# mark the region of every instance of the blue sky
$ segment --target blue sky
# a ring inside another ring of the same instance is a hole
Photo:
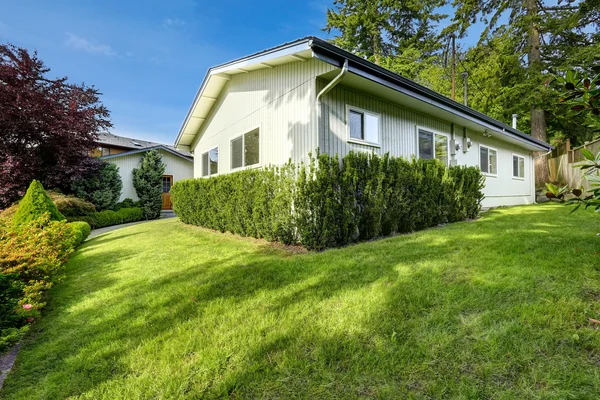
[[[102,100],[111,112],[114,134],[167,143],[174,141],[181,123],[206,72],[209,67],[304,36],[313,35],[328,38],[321,30],[326,20],[325,11],[332,1],[316,0],[305,2],[287,0],[255,1],[131,0],[71,1],[53,0],[49,1],[5,1],[0,16],[0,41],[38,51],[40,58],[52,69],[50,76],[68,76],[71,82],[82,82],[95,86],[103,93]]]

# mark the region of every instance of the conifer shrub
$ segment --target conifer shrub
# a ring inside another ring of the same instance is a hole
[[[479,214],[483,197],[483,176],[476,167],[447,167],[436,160],[407,160],[395,157],[361,153],[350,153],[342,159],[325,154],[318,154],[307,164],[246,170],[210,178],[190,179],[177,182],[170,191],[174,211],[183,222],[221,231],[286,243],[299,243],[309,249],[319,250],[425,228],[475,217]]]
[[[14,226],[25,224],[32,221],[37,220],[46,213],[49,214],[49,220],[54,221],[58,221],[65,220],[65,217],[60,213],[50,197],[38,180],[33,180],[30,185],[24,197],[20,202],[17,210],[12,219],[12,222]]]
[[[138,168],[133,169],[133,185],[135,189],[146,219],[155,219],[160,217],[162,206],[162,177],[165,171],[166,166],[162,161],[162,157],[159,151],[155,150],[151,150],[146,152],[141,160]]]

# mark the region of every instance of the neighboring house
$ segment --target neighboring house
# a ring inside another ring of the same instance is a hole
[[[484,206],[511,205],[533,203],[535,198],[534,177],[534,152],[547,152],[551,146],[496,120],[318,38],[307,37],[212,68],[208,72],[186,117],[175,142],[177,148],[191,151],[195,154],[194,176],[203,177],[271,164],[306,161],[309,153],[319,148],[321,152],[343,156],[352,151],[364,151],[406,157],[437,158],[450,165],[479,166],[486,176]]]
[[[123,185],[120,201],[126,198],[138,199],[133,183],[133,169],[138,167],[141,160],[145,153],[150,150],[158,150],[166,167],[163,177],[163,209],[171,209],[170,192],[171,187],[176,181],[193,177],[193,157],[190,153],[168,145],[123,137],[106,133],[99,135],[98,142],[99,147],[95,155],[118,166]]]

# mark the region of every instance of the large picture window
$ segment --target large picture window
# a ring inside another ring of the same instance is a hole
[[[360,142],[369,145],[380,145],[380,116],[373,113],[358,109],[348,107],[348,119],[349,141],[354,142]]]
[[[247,133],[232,140],[230,145],[231,153],[231,169],[233,169],[255,165],[260,163],[260,133],[258,128]]]
[[[218,174],[218,147],[216,147],[206,152],[201,155],[202,159],[201,176],[203,177],[207,177]]]
[[[480,145],[480,168],[482,172],[487,174],[496,175],[497,173],[497,150],[493,149],[486,146]]]
[[[515,155],[513,155],[513,177],[516,178],[524,179],[525,173],[524,171],[525,167],[525,158],[521,156]]]
[[[419,129],[418,132],[418,154],[420,159],[438,159],[448,166],[449,158],[449,149],[448,136],[439,133],[435,133],[427,130]]]

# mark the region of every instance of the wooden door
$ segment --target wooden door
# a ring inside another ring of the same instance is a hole
[[[173,183],[173,176],[169,175],[163,175],[162,178],[162,209],[165,210],[171,210],[172,208],[171,200],[170,195],[170,190]]]

